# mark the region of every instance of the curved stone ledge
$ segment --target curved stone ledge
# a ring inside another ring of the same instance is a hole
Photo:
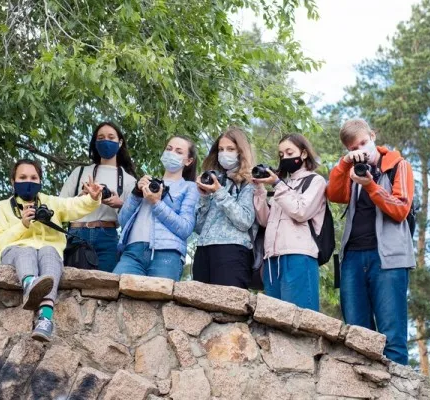
[[[176,283],[168,279],[141,277],[129,275],[120,276],[97,271],[87,271],[66,267],[60,285],[59,299],[55,307],[55,334],[52,343],[43,345],[30,339],[33,313],[21,309],[21,291],[12,266],[0,266],[0,399],[46,398],[115,400],[146,399],[200,400],[315,399],[429,399],[430,390],[429,381],[411,369],[388,361],[382,355],[386,337],[358,326],[345,326],[339,320],[260,294],[255,296],[240,288],[208,285],[193,281]]]

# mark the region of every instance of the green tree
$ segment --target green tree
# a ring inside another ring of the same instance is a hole
[[[400,149],[411,162],[417,174],[416,191],[419,198],[420,208],[418,215],[417,252],[417,271],[411,274],[410,297],[410,316],[414,319],[417,332],[415,339],[418,345],[421,373],[429,375],[429,366],[427,350],[428,328],[430,317],[430,303],[428,297],[428,283],[430,279],[426,257],[427,220],[428,214],[428,177],[430,162],[430,122],[429,118],[430,90],[430,20],[430,0],[423,0],[420,4],[413,6],[411,20],[399,24],[396,33],[386,48],[380,48],[375,59],[364,61],[358,68],[358,76],[355,85],[346,89],[346,96],[340,103],[323,112],[327,121],[341,120],[346,117],[361,116],[369,121],[377,129],[379,141]]]
[[[0,5],[0,61],[3,67],[0,77],[0,194],[8,193],[7,166],[14,158],[30,153],[43,159],[46,169],[45,190],[57,192],[71,168],[87,160],[86,153],[92,129],[101,119],[117,121],[125,132],[132,155],[138,167],[144,164],[150,172],[158,173],[160,152],[167,137],[175,133],[187,134],[196,140],[214,137],[231,123],[249,127],[253,117],[270,124],[274,120],[280,126],[294,122],[305,128],[313,124],[312,116],[298,93],[291,89],[285,90],[283,82],[269,81],[258,73],[260,65],[268,61],[286,73],[293,70],[310,71],[318,64],[303,55],[299,45],[293,38],[294,12],[301,2],[297,0],[270,1],[258,0],[109,0],[17,0],[11,1],[1,0]],[[274,44],[256,43],[240,33],[232,23],[230,16],[245,6],[262,16],[266,28],[276,31]],[[314,0],[303,0],[310,18],[317,18]],[[203,154],[205,140],[201,140]]]

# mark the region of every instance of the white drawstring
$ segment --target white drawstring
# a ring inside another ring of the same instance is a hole
[[[153,247],[151,255],[151,262],[154,258],[154,256],[155,250]]]
[[[273,257],[269,257],[268,259],[269,275],[270,284],[272,285],[273,284],[272,280],[271,265],[271,258]],[[280,273],[280,259],[281,255],[278,255],[277,260],[278,271],[277,278],[279,281]]]
[[[268,259],[269,273],[269,277],[270,283],[272,286],[272,281],[271,266],[271,257],[269,257]]]
[[[279,281],[280,273],[280,256],[279,254],[277,262],[278,264],[278,273],[277,277]]]

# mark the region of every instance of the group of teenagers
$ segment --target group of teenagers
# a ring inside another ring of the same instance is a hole
[[[407,293],[409,269],[415,266],[413,243],[407,220],[414,193],[414,183],[411,166],[399,153],[375,145],[376,134],[363,119],[351,119],[340,129],[340,140],[347,150],[331,171],[328,183],[317,173],[318,157],[308,140],[298,133],[283,136],[278,145],[279,166],[267,169],[267,178],[254,179],[251,172],[255,163],[251,144],[243,130],[232,126],[216,139],[202,165],[202,171],[219,171],[225,175],[209,172],[210,180],[197,176],[197,153],[195,144],[188,137],[177,135],[169,139],[160,158],[164,171],[159,191],[151,190],[154,176],[137,177],[121,129],[111,122],[103,122],[95,128],[89,148],[90,165],[76,168],[66,180],[59,197],[41,193],[42,167],[36,160],[23,159],[16,162],[11,171],[12,196],[0,202],[0,245],[1,263],[13,265],[23,288],[23,308],[37,311],[32,337],[40,341],[50,341],[53,330],[53,308],[63,268],[63,254],[66,244],[66,236],[35,219],[36,208],[42,205],[53,211],[51,222],[60,225],[69,221],[69,233],[90,243],[98,254],[99,270],[116,273],[180,279],[187,252],[187,240],[194,231],[198,236],[192,271],[193,280],[248,289],[251,280],[253,257],[253,240],[259,226],[264,227],[264,263],[261,273],[265,294],[313,310],[319,311],[319,282],[318,247],[311,233],[309,220],[318,235],[323,224],[327,200],[347,204],[345,228],[340,251],[341,267],[340,291],[342,312],[346,323],[377,330],[388,337],[384,355],[398,363],[407,364]],[[367,162],[369,169],[364,176],[356,176],[353,166],[355,162]],[[306,191],[302,190],[303,179],[315,175]],[[105,186],[110,190],[110,196],[102,199]],[[394,180],[388,173],[395,168]]]

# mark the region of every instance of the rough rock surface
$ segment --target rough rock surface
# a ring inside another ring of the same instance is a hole
[[[56,326],[52,342],[43,345],[30,339],[34,313],[21,309],[22,294],[12,266],[0,266],[0,399],[11,400],[46,399],[93,400],[161,400],[336,400],[359,399],[392,400],[422,400],[430,398],[430,381],[411,369],[383,359],[385,336],[360,327],[343,325],[340,321],[261,294],[253,295],[242,289],[208,285],[196,282],[182,282],[115,275],[97,271],[84,271],[66,267],[54,316]]]

